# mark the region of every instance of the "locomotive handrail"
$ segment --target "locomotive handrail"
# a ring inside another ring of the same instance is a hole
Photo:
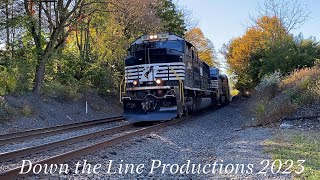
[[[180,89],[179,87],[180,91],[180,98],[179,102],[181,102],[182,101],[184,105],[184,86],[183,82],[178,75],[175,70],[171,67],[170,68],[171,70],[179,81],[179,83]]]
[[[122,97],[122,92],[124,94],[126,89],[126,83],[123,82],[125,82],[125,77],[124,77],[120,84],[120,103],[123,103]],[[123,92],[122,91],[122,87],[124,83],[124,87]]]

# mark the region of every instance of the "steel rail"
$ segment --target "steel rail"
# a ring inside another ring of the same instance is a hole
[[[46,135],[50,135],[57,134],[64,131],[68,131],[77,129],[81,129],[93,127],[97,125],[98,125],[111,122],[124,120],[125,119],[121,116],[117,116],[119,117],[114,117],[87,121],[75,123],[62,125],[52,127],[35,129],[31,130],[18,132],[9,134],[6,134],[0,135],[0,145],[28,139],[33,138],[39,137],[43,137],[44,133]]]
[[[156,131],[167,126],[172,125],[190,118],[195,117],[193,116],[187,116],[189,117],[184,117],[182,118],[164,122],[159,124],[137,130],[124,135],[97,143],[75,150],[71,151],[58,155],[33,163],[36,164],[59,164],[63,162],[69,161],[75,158],[77,158],[84,155],[98,151],[103,149],[130,139],[134,137],[138,136],[155,131]],[[0,173],[0,179],[15,179],[22,176],[24,176],[27,174],[18,174],[21,170],[21,166],[16,168]]]
[[[110,134],[119,131],[125,130],[130,128],[134,126],[131,124],[127,124],[129,125],[123,125],[111,128],[110,128],[96,132],[86,134],[59,141],[43,144],[39,146],[35,146],[27,148],[20,149],[13,151],[2,153],[0,153],[0,158],[3,163],[4,161],[9,160],[21,157],[27,156],[34,153],[43,152],[43,151],[51,149],[65,145],[90,139]]]

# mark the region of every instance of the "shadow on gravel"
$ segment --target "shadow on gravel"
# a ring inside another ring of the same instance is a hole
[[[210,113],[214,111],[218,110],[227,106],[231,106],[229,105],[232,103],[218,106],[211,106],[197,111],[189,114],[190,118],[192,118],[192,114],[194,116],[201,116],[207,113]],[[162,121],[146,121],[142,122],[137,122],[133,124],[136,127],[146,127],[158,124],[164,122]],[[171,119],[173,120],[176,118]]]
[[[154,125],[160,123],[156,121],[147,121],[145,122],[137,122],[133,124],[135,127],[146,127]]]

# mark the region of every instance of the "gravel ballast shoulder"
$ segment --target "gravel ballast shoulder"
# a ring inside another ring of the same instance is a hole
[[[262,161],[266,160],[272,162],[270,155],[264,153],[263,148],[263,142],[272,136],[273,129],[269,128],[251,128],[241,129],[243,123],[250,118],[243,115],[243,103],[237,102],[222,108],[203,115],[192,120],[171,126],[141,137],[137,137],[127,142],[76,159],[68,163],[72,169],[67,175],[30,175],[29,179],[38,178],[46,178],[53,179],[57,178],[76,179],[171,179],[291,179],[291,175],[284,175],[268,173],[265,175],[256,175],[263,167]],[[181,173],[172,174],[168,168],[163,174],[160,167],[152,175],[150,172],[152,161],[160,160],[162,164],[177,164],[178,167],[188,163],[199,165],[212,164],[217,163],[225,166],[229,164],[238,165],[243,164],[248,171],[247,164],[253,164],[252,172],[244,173],[232,173],[228,174],[224,172],[220,173],[218,168],[214,173],[212,172],[207,174],[203,173]],[[110,174],[108,171],[109,160],[113,160],[114,165],[111,169],[111,172],[119,169],[119,164],[144,164],[145,168],[141,174],[135,173]],[[102,166],[98,174],[75,174],[75,170],[74,166],[78,161],[82,162],[85,160],[92,165],[101,164]]]

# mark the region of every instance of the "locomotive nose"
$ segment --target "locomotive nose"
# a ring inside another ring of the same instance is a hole
[[[147,97],[142,101],[141,106],[142,104],[142,109],[146,112],[148,112],[156,110],[157,106],[157,102],[156,98],[153,97],[153,96],[149,96]]]

